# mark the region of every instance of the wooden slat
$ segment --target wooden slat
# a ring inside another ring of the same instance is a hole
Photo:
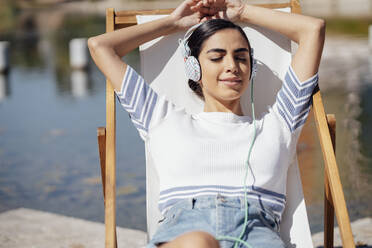
[[[116,154],[116,139],[115,135],[116,131],[115,100],[114,90],[110,81],[106,79],[106,171],[106,175],[105,183],[106,181],[105,196],[106,197],[105,204],[105,223],[106,229],[105,248],[116,248],[116,178],[116,174],[115,170],[116,166],[115,162]],[[106,10],[106,32],[110,32],[114,31],[114,8],[110,8]]]
[[[97,129],[97,133],[99,152],[100,163],[101,173],[101,177],[102,181],[103,191],[104,201],[105,199],[105,173],[106,175],[105,171],[106,165],[105,167],[106,149],[106,131],[105,127],[100,127],[98,128]]]
[[[166,15],[171,13],[175,9],[173,8],[169,9],[165,9],[149,10],[132,10],[116,11],[115,14],[115,29],[123,28],[128,26],[135,25],[137,24],[136,17],[136,15],[158,15],[162,14]],[[293,6],[291,2],[286,3],[266,4],[258,4],[254,5],[257,6],[274,9],[275,8],[280,8],[291,7]],[[299,7],[299,4],[297,0],[298,5]]]
[[[324,188],[325,192],[324,197],[324,247],[327,248],[333,248],[334,238],[334,207],[331,193],[329,183],[329,176],[326,170],[324,168]],[[327,120],[331,138],[333,147],[333,150],[336,151],[336,119],[334,115],[332,114],[327,114]]]
[[[125,11],[121,11],[115,12],[115,29],[117,29],[137,24],[136,17],[136,15],[164,15],[169,14],[175,9],[160,9],[158,10],[138,10],[132,11],[134,10]]]
[[[299,0],[291,0],[290,4],[291,8],[291,11],[292,13],[301,14],[302,10],[301,12],[301,8]]]
[[[291,7],[291,6],[290,2],[286,2],[288,3],[281,3],[265,4],[254,4],[254,6],[256,6],[268,8],[272,9],[281,8]]]
[[[118,24],[118,22],[116,22],[116,20],[120,20],[121,17],[131,16],[142,15],[153,15],[170,14],[174,9],[175,8],[170,8],[168,9],[164,9],[146,10],[130,10],[116,11],[115,13],[115,24]]]
[[[330,189],[332,195],[332,199],[334,203],[337,220],[340,230],[340,232],[344,248],[354,248],[355,246],[350,223],[340,179],[333,147],[322,101],[321,96],[319,89],[313,96],[313,107],[315,119],[324,159],[325,165],[325,169],[328,176]]]

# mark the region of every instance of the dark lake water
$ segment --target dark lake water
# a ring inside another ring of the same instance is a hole
[[[3,76],[0,81],[6,87],[6,96],[0,99],[0,211],[23,207],[43,210],[86,219],[104,222],[103,200],[96,132],[97,127],[105,125],[105,79],[92,62],[89,70],[82,72],[75,72],[69,68],[68,57],[68,41],[77,31],[62,30],[58,35],[54,33],[29,38],[25,41],[24,36],[10,36],[12,68],[8,76]],[[351,94],[349,89],[340,86],[324,92],[323,97],[327,112],[334,112],[338,118],[337,135],[337,150],[340,173],[351,220],[372,215],[372,154],[372,76],[372,63],[366,55],[358,80],[362,80],[359,90]],[[146,230],[145,174],[145,160],[143,144],[127,113],[117,105],[117,222],[119,226]],[[314,156],[315,165],[305,169],[311,171],[310,180],[305,180],[305,193],[312,232],[322,231],[323,191],[322,161],[317,138],[314,151],[309,150]],[[139,71],[139,60],[138,51],[134,51],[124,59]],[[101,26],[85,36],[104,32]],[[351,116],[350,108],[356,108],[357,113]]]

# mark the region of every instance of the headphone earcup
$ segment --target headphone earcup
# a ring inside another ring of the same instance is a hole
[[[200,65],[197,59],[193,56],[188,56],[185,62],[185,69],[186,75],[187,77],[195,82],[198,82],[201,78],[201,70]]]

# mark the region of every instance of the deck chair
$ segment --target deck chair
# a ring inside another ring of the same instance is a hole
[[[195,113],[203,110],[202,102],[188,88],[181,58],[178,48],[178,38],[184,37],[182,32],[155,39],[140,46],[141,74],[156,92],[165,96],[177,105],[185,107],[188,112]],[[313,94],[313,110],[325,163],[325,182],[324,247],[333,247],[334,212],[336,215],[344,247],[355,247],[335,157],[335,120],[334,115],[325,115],[319,88]],[[259,61],[258,72],[255,82],[255,102],[256,116],[260,116],[267,106],[274,102],[275,96],[281,85],[281,80],[291,60],[291,41],[280,34],[260,27],[241,24],[248,36],[255,51],[255,56]],[[98,138],[102,178],[104,192],[106,236],[105,247],[110,248],[116,247],[115,194],[115,100],[114,93],[111,83],[107,80],[106,97],[106,128],[102,127],[98,128]],[[280,226],[281,236],[288,247],[307,248],[313,247],[302,187],[297,158],[295,158],[289,169],[287,183],[287,202]],[[159,182],[147,147],[145,147],[146,153],[147,227],[147,239],[149,240],[155,232],[160,215],[157,205],[159,194]],[[142,11],[114,11],[114,9],[106,9],[106,27],[108,32],[131,25],[149,21],[171,13],[173,9]],[[298,0],[292,0],[288,3],[272,4],[260,4],[259,6],[288,12],[301,13],[301,9]],[[242,105],[244,114],[250,115],[249,100],[249,90],[242,96]],[[266,82],[265,89],[260,88],[260,82]],[[266,100],[261,102],[257,99]],[[269,87],[272,91],[268,92]]]

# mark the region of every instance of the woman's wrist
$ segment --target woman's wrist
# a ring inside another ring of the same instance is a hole
[[[184,28],[180,24],[180,18],[176,17],[178,16],[173,16],[172,14],[166,17],[167,18],[167,22],[168,22],[172,31],[172,33],[175,32],[183,31]]]
[[[249,17],[250,17],[251,5],[244,3],[242,3],[242,7],[239,15],[239,21],[241,22],[245,22],[249,23],[250,22]]]
[[[171,15],[167,15],[169,16],[164,17],[164,23],[166,27],[167,33],[167,35],[170,34],[180,31],[180,29],[177,24],[178,19],[175,17]]]

